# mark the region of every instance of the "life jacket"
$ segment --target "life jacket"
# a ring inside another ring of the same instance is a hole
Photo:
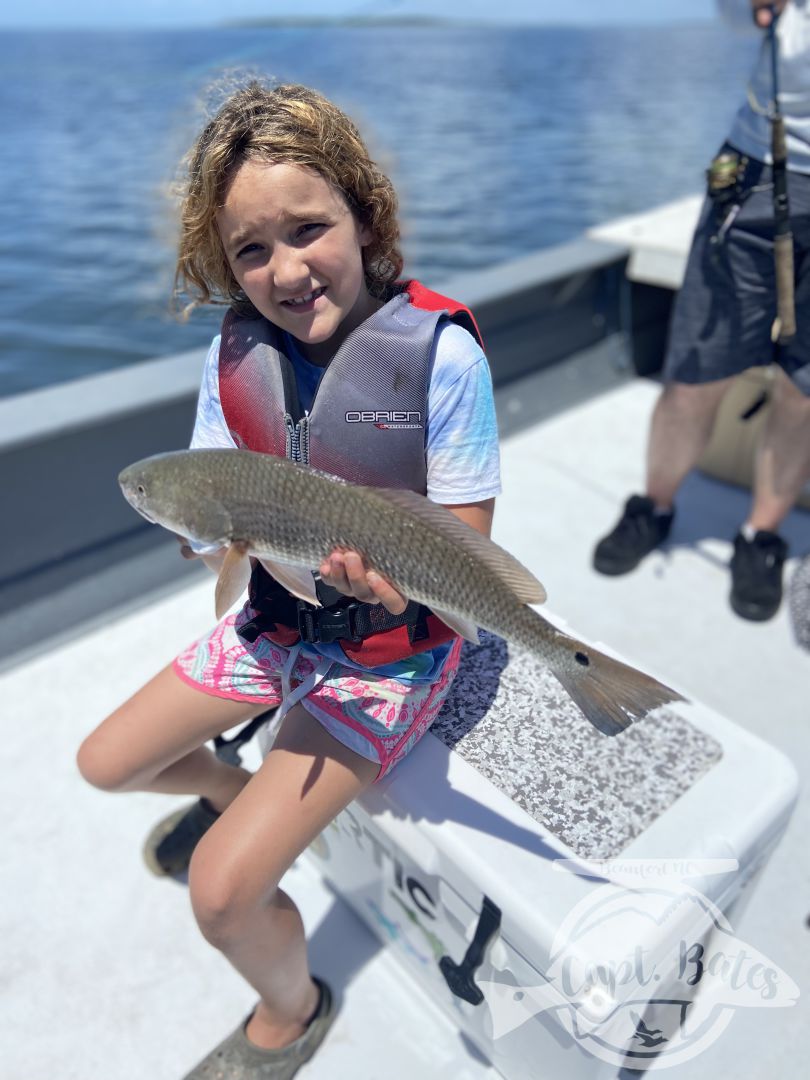
[[[483,343],[472,313],[464,306],[413,281],[398,284],[396,295],[349,334],[323,372],[309,413],[301,413],[293,366],[284,352],[284,335],[265,317],[244,318],[229,310],[223,321],[219,357],[219,389],[223,415],[236,446],[289,458],[356,483],[376,487],[407,488],[425,495],[427,486],[425,430],[432,349],[439,322],[450,317]],[[380,605],[363,604],[317,581],[316,588],[322,609],[294,598],[256,561],[249,586],[249,605],[259,614],[237,629],[240,635],[251,641],[261,633],[287,648],[298,640],[338,641],[346,656],[366,667],[385,665],[451,640],[457,635],[426,608],[411,601],[403,614],[395,617]]]

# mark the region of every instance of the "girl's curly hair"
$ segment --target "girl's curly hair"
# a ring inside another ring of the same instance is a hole
[[[292,84],[267,87],[255,79],[231,94],[205,127],[185,159],[186,172],[181,189],[180,236],[175,281],[175,295],[185,294],[191,298],[189,309],[206,303],[227,303],[240,314],[256,315],[256,310],[239,287],[227,261],[216,224],[216,211],[221,207],[234,174],[246,160],[293,164],[312,169],[342,192],[360,225],[369,227],[373,240],[362,250],[367,287],[374,297],[385,298],[402,269],[396,194],[390,180],[374,163],[354,123],[329,100],[306,86]]]

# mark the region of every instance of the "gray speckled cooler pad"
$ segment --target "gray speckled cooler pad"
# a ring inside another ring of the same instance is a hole
[[[464,643],[461,667],[446,704],[430,730],[541,824],[583,858],[613,858],[723,757],[720,744],[673,711],[664,708],[616,737],[604,737],[588,723],[553,676],[528,654],[509,648],[504,640],[482,631],[480,646]]]

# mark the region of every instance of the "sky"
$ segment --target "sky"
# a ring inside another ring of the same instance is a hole
[[[23,5],[3,5],[5,10],[0,14],[0,27],[62,28],[105,27],[160,27],[209,25],[242,17],[299,15],[424,14],[492,20],[492,9],[496,7],[500,21],[560,23],[588,25],[667,22],[686,19],[705,19],[714,17],[715,0],[567,0],[498,0],[497,6],[490,0],[136,0],[31,0],[27,0]]]

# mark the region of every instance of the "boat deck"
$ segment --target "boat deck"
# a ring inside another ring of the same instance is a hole
[[[4,945],[4,1076],[19,1080],[177,1080],[249,1011],[255,995],[198,933],[183,884],[151,877],[140,860],[139,845],[153,822],[183,800],[148,794],[110,796],[84,785],[73,764],[83,735],[213,619],[213,578],[200,576],[163,592],[135,599],[128,609],[18,662],[0,676],[6,734],[3,742],[5,833],[0,923]],[[494,537],[536,572],[548,589],[550,609],[581,635],[605,644],[779,747],[791,758],[803,779],[810,774],[810,654],[796,645],[785,609],[769,624],[750,624],[734,617],[727,604],[730,539],[745,516],[748,493],[695,474],[684,487],[670,544],[625,578],[604,579],[589,568],[592,543],[611,526],[626,495],[639,487],[648,420],[657,384],[621,370],[621,340],[499,390],[504,490],[496,514]],[[299,1076],[359,1080],[436,1080],[450,1073],[460,1080],[481,1080],[498,1075],[427,1002],[419,989],[302,858],[283,883],[300,906],[309,937],[312,969],[331,980],[343,1005],[324,1048]],[[810,803],[803,792],[787,834],[758,882],[737,932],[790,974],[802,989],[810,984],[806,920],[810,907],[806,836],[810,830]],[[806,996],[795,1009],[740,1009],[717,1044],[668,1075],[706,1080],[800,1074],[810,1010]],[[810,514],[796,511],[783,527],[794,557],[810,551]]]

